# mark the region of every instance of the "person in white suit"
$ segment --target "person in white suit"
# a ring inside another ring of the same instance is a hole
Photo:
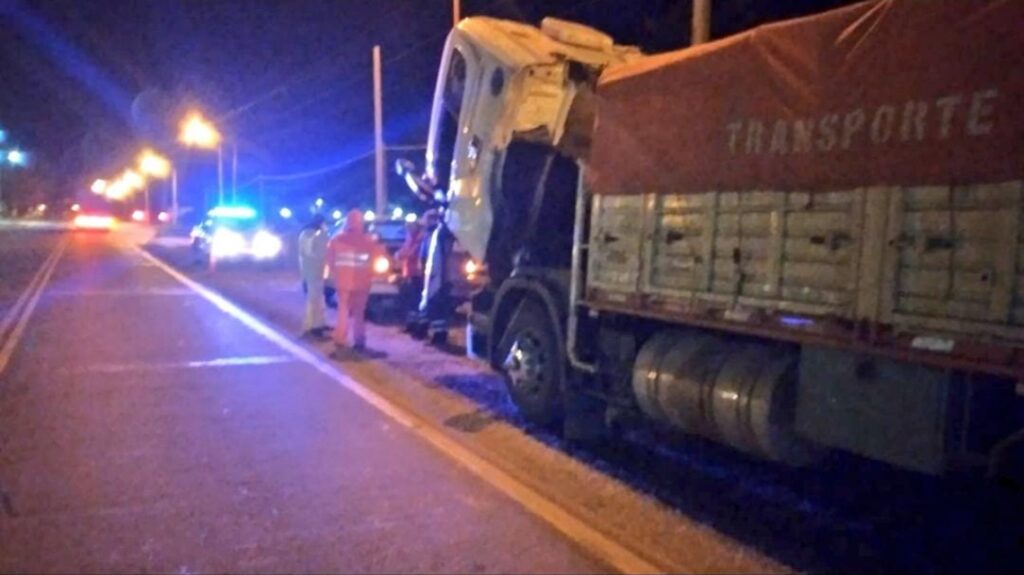
[[[300,233],[298,244],[300,273],[302,277],[306,298],[302,337],[328,338],[330,329],[326,324],[324,292],[325,259],[329,239],[325,218],[320,214],[316,214]]]

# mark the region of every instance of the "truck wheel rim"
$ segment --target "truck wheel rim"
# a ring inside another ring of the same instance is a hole
[[[514,390],[530,395],[539,395],[543,387],[546,358],[543,348],[538,339],[531,334],[525,333],[517,337],[505,362],[506,371]]]

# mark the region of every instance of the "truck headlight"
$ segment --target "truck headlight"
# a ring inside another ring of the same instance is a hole
[[[388,257],[382,256],[378,256],[373,262],[373,271],[377,274],[385,274],[389,271],[391,267],[391,263]]]
[[[280,238],[273,234],[263,230],[255,234],[252,244],[252,255],[258,259],[269,259],[277,256],[282,251],[282,242]]]

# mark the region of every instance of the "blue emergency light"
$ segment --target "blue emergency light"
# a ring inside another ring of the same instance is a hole
[[[232,219],[254,219],[257,215],[256,210],[248,206],[216,206],[209,211],[209,217]]]

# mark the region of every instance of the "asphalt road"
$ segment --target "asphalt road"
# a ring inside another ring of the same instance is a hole
[[[149,242],[150,258],[131,246],[145,235],[94,236],[0,231],[0,318],[15,317],[0,330],[0,572],[49,571],[269,572],[274,571],[427,571],[572,572],[657,570],[679,572],[1018,572],[1024,564],[1024,511],[1019,494],[959,480],[937,480],[848,457],[832,457],[820,468],[796,471],[757,462],[701,441],[670,443],[641,435],[599,450],[564,444],[558,437],[523,422],[506,396],[501,379],[462,355],[457,343],[444,351],[408,339],[393,326],[370,325],[370,344],[381,358],[331,362],[326,344],[297,343],[302,302],[295,270],[224,266],[213,273],[190,263],[189,252],[173,239]],[[60,241],[68,242],[30,315],[24,295]],[[13,350],[5,369],[3,349]]]
[[[5,315],[45,261],[56,263],[17,342],[0,384],[0,571],[11,572],[403,572],[599,572],[610,568],[502,492],[429,446],[418,434],[377,410],[323,372],[208,301],[131,248],[105,236],[0,232]]]
[[[1024,571],[1024,501],[1020,489],[986,483],[975,476],[934,478],[835,452],[814,468],[798,470],[750,459],[731,450],[697,439],[678,441],[642,432],[601,448],[574,446],[523,421],[507,398],[501,378],[460,355],[463,333],[453,330],[453,346],[443,351],[408,339],[392,326],[370,325],[371,344],[388,352],[385,358],[353,368],[365,381],[382,380],[381,392],[440,425],[470,448],[523,473],[521,479],[612,535],[680,570],[730,572],[745,570],[763,571],[783,564],[798,571],[840,573],[945,572],[992,573]],[[214,273],[189,263],[188,251],[156,240],[147,249],[287,332],[298,332],[302,306],[297,275],[292,264],[269,270],[242,266],[221,269]],[[637,493],[648,505],[637,503]]]

